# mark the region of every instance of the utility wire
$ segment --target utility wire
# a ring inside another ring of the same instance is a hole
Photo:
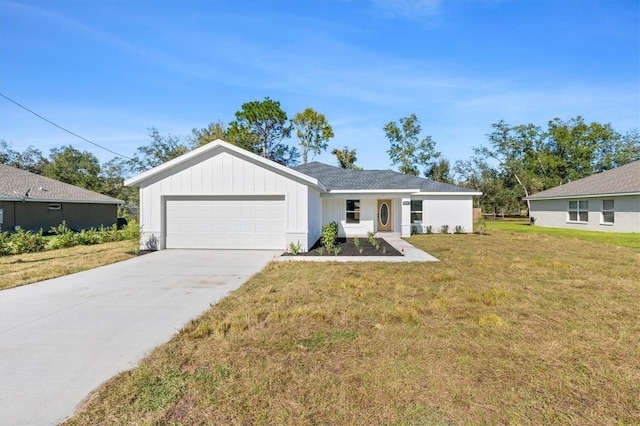
[[[97,147],[123,158],[131,160],[133,159],[129,157],[116,152],[89,140],[65,128],[42,116],[22,105],[16,101],[1,93],[0,92],[0,96],[6,99],[11,102],[41,119],[62,130]]]

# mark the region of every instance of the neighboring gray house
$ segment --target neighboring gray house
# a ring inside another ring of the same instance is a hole
[[[524,199],[530,201],[530,216],[535,218],[535,225],[540,226],[612,232],[640,232],[640,160],[635,162],[535,194]]]
[[[175,248],[284,249],[291,242],[299,242],[306,251],[320,238],[322,226],[333,221],[338,223],[340,236],[366,236],[368,232],[394,232],[410,237],[413,228],[421,232],[427,225],[437,229],[442,225],[461,226],[470,233],[473,226],[473,196],[482,194],[468,189],[389,171],[352,171],[317,163],[288,168],[218,139],[128,180],[124,184],[140,187],[140,224],[142,228],[142,246],[151,245],[160,248]]]
[[[123,201],[26,171],[9,166],[0,164],[0,230],[11,232],[19,228],[36,232],[40,229],[47,231],[65,220],[69,228],[77,230],[91,228],[97,228],[102,225],[106,227],[117,223],[117,208]]]

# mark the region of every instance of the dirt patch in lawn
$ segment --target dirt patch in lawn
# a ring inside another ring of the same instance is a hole
[[[402,256],[402,254],[382,238],[376,238],[377,246],[372,245],[367,238],[362,238],[358,239],[359,243],[356,243],[354,238],[336,238],[335,247],[339,248],[339,253],[328,252],[322,245],[319,239],[308,252],[300,253],[296,256]],[[283,256],[295,256],[290,253],[284,253]]]

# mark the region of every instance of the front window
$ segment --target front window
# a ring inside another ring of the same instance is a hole
[[[360,200],[346,200],[346,223],[360,223]]]
[[[584,200],[569,201],[569,208],[568,212],[569,216],[569,222],[588,222],[588,201]]]
[[[422,223],[423,215],[423,204],[422,200],[412,200],[411,203],[411,223]]]
[[[614,200],[602,200],[602,223],[613,224],[615,217]]]

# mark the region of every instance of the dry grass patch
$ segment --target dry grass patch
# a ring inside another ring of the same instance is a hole
[[[130,241],[121,241],[88,246],[80,246],[43,252],[6,256],[0,256],[0,290],[11,288],[86,270],[128,259],[136,256],[132,251],[134,243]]]
[[[122,374],[103,386],[68,424],[484,424],[630,424],[640,419],[639,291],[640,250],[619,248],[552,237],[492,231],[492,235],[428,235],[411,237],[411,242],[442,260],[438,263],[393,264],[387,263],[273,263],[237,291],[184,328],[172,341],[154,351],[138,368]]]

